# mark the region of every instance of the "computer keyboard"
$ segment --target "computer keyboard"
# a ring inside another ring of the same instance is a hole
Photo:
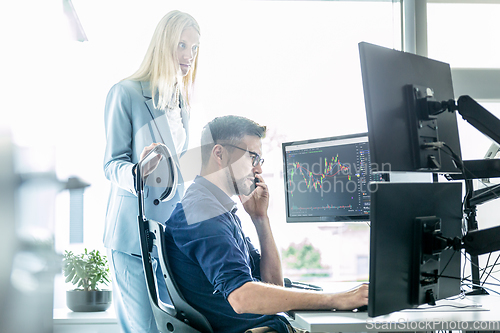
[[[293,319],[295,319],[295,312],[299,311],[312,312],[325,312],[329,311],[334,312],[342,312],[347,313],[345,312],[352,313],[359,313],[363,312],[363,313],[368,311],[368,306],[365,305],[358,308],[350,310],[335,310],[337,309],[329,310],[303,310],[293,310],[285,312],[287,316]]]
[[[321,287],[314,285],[304,283],[296,281],[291,281],[290,279],[286,278],[284,278],[284,286],[288,288],[293,288],[309,290],[321,291],[323,290]]]

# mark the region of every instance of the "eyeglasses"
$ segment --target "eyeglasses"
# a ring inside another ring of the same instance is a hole
[[[250,151],[246,149],[241,148],[237,146],[229,144],[220,144],[223,146],[229,146],[247,152],[251,155],[252,161],[252,166],[255,167],[258,165],[262,165],[264,163],[264,159],[260,157],[261,156],[257,153]]]

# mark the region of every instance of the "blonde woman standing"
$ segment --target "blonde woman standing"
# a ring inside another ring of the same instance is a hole
[[[178,11],[173,11],[166,14],[157,26],[146,54],[140,68],[131,76],[114,85],[108,93],[105,108],[105,121],[106,143],[104,162],[105,176],[111,183],[105,222],[104,241],[113,275],[113,301],[119,322],[123,332],[158,332],[148,297],[140,253],[137,219],[138,210],[134,179],[136,165],[155,145],[162,144],[167,146],[178,165],[178,158],[187,150],[189,135],[189,93],[196,76],[200,31],[198,24],[191,15]],[[164,202],[158,199],[159,193],[149,193],[145,199],[145,209],[148,218],[163,222],[167,220],[176,204],[185,193],[181,172],[175,195],[170,201]],[[167,290],[160,290],[160,298],[168,300]],[[156,274],[161,276],[159,265]]]

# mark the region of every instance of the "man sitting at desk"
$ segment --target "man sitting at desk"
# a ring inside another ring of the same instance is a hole
[[[288,332],[292,330],[286,319],[276,313],[296,309],[352,309],[368,304],[368,286],[365,284],[346,292],[333,294],[284,288],[280,258],[271,229],[267,212],[269,200],[268,188],[262,176],[262,148],[261,139],[265,136],[266,128],[246,118],[234,116],[217,117],[203,128],[201,141],[202,149],[202,174],[196,178],[174,210],[166,223],[167,251],[174,278],[187,302],[205,315],[215,332],[238,333],[257,327],[270,327],[269,331]],[[260,244],[261,254],[243,234],[240,221],[236,213],[236,203],[230,198],[238,194],[245,210],[249,214],[256,229]],[[254,190],[254,178],[259,180]]]

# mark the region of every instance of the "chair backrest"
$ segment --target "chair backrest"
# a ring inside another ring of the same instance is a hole
[[[214,333],[207,319],[199,312],[186,302],[172,276],[171,271],[166,254],[164,243],[166,240],[164,236],[164,227],[158,222],[151,220],[143,220],[138,223],[143,225],[139,227],[141,236],[141,247],[143,263],[150,300],[158,327],[161,332],[188,332]],[[158,253],[158,260],[164,277],[164,281],[156,281],[151,259],[151,253],[155,245]],[[163,302],[159,299],[157,287],[159,283],[165,283],[172,303],[172,305]]]
[[[214,333],[207,319],[199,312],[187,303],[174,280],[173,279],[166,252],[164,232],[164,227],[160,223],[153,220],[147,219],[144,213],[144,180],[151,174],[150,169],[143,173],[139,162],[136,175],[136,185],[139,207],[139,213],[138,218],[141,252],[142,259],[149,297],[158,329],[163,333],[171,332],[182,333]],[[158,254],[158,260],[164,277],[163,281],[158,281],[153,267],[151,256],[155,246]],[[168,304],[161,301],[157,288],[160,284],[165,284],[171,300],[172,304]],[[161,155],[165,162],[171,159],[169,150],[162,149],[154,151],[143,159],[151,161],[151,154],[155,153]],[[170,167],[175,167],[171,162]]]

